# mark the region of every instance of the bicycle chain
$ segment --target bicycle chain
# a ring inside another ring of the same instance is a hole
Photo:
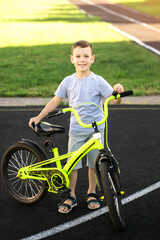
[[[40,187],[40,188],[44,188],[48,189],[50,187],[46,187],[42,185],[41,185],[31,182],[30,182],[26,180],[18,178],[20,179],[20,180],[28,184],[29,184]]]
[[[49,187],[44,187],[46,186],[41,185],[31,182],[28,181],[23,179],[19,179],[22,181],[28,184],[29,184],[40,187],[40,188],[44,188],[49,189]],[[54,181],[58,184],[63,188],[65,188],[65,186],[57,181]],[[66,189],[67,189],[67,188],[66,187]],[[57,191],[58,191],[58,190],[57,189]]]

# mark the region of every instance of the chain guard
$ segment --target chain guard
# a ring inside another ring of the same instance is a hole
[[[38,169],[29,170],[29,175],[32,180],[32,177],[30,176],[35,176],[37,177],[41,175],[42,177],[43,175],[45,182],[46,180],[48,184],[48,188],[47,186],[49,192],[58,193],[65,190],[69,187],[69,179],[67,173],[66,173],[62,170],[60,170],[56,168],[51,168],[48,170],[44,168],[36,168]],[[35,183],[31,183],[40,187],[46,188],[46,186],[40,185]],[[30,184],[31,184],[30,182],[29,182],[26,180],[20,179]],[[38,178],[37,179],[38,181]]]

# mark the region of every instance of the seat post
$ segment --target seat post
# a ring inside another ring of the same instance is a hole
[[[55,158],[58,157],[59,157],[59,153],[58,148],[56,145],[55,141],[52,135],[50,137],[50,142],[52,145],[52,149],[51,150]],[[57,168],[62,169],[62,165],[60,160],[57,160],[56,163]]]
[[[50,135],[50,141],[49,139],[51,150],[55,148],[56,146],[57,148],[56,144],[55,139],[54,141],[53,135]]]
[[[49,139],[44,142],[44,146],[47,147],[49,147],[49,151],[52,152],[53,152],[53,149],[57,147],[54,139],[52,135],[48,135]]]

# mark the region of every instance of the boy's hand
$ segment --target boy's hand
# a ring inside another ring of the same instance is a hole
[[[33,122],[35,126],[36,125],[40,122],[40,121],[38,117],[33,117],[35,118],[31,118],[29,122],[29,127],[33,128],[33,124],[32,126]]]
[[[124,90],[123,86],[119,83],[113,86],[113,91],[118,91],[116,92],[120,93],[124,92]],[[121,102],[121,98],[117,98],[119,99],[114,99],[113,102],[115,104],[120,104]]]
[[[116,92],[120,93],[124,92],[124,88],[123,87],[120,83],[117,84],[113,86],[113,91],[118,91]]]

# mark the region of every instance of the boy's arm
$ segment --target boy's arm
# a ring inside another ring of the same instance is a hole
[[[113,91],[118,91],[116,92],[120,93],[124,92],[124,90],[123,86],[119,83],[113,86]],[[120,98],[112,100],[114,104],[120,104],[122,100],[123,99]]]
[[[40,113],[38,116],[31,118],[29,122],[29,125],[32,129],[32,124],[34,123],[35,125],[39,123],[43,118],[47,116],[49,112],[51,112],[56,109],[58,105],[62,102],[63,98],[61,98],[57,96],[55,96],[44,108]]]

